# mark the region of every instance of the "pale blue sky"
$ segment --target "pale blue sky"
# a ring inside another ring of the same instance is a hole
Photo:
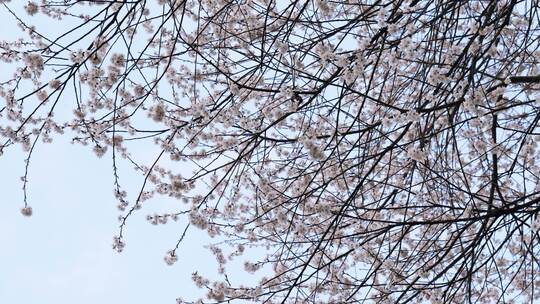
[[[88,148],[72,145],[63,140],[50,144],[40,144],[31,162],[29,200],[35,214],[30,218],[22,217],[19,209],[23,206],[21,184],[19,177],[24,173],[23,152],[17,147],[9,149],[0,159],[0,177],[3,196],[0,211],[0,303],[48,304],[79,303],[174,303],[174,299],[181,294],[189,295],[201,292],[191,284],[190,276],[195,269],[205,265],[198,262],[202,256],[208,258],[206,265],[212,265],[213,259],[196,239],[198,233],[189,235],[179,253],[179,262],[171,267],[166,265],[163,260],[164,253],[173,246],[183,227],[182,223],[174,223],[163,226],[152,226],[146,222],[144,210],[130,221],[127,231],[127,246],[125,252],[119,254],[111,249],[112,237],[117,231],[117,208],[112,192],[111,158],[96,159]],[[141,176],[125,174],[121,176],[125,184],[140,185]],[[159,204],[159,198],[151,202]]]

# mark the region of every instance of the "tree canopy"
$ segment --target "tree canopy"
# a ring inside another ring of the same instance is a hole
[[[63,135],[92,150],[93,155],[112,163],[113,187],[119,210],[119,228],[112,246],[119,252],[129,247],[129,217],[146,216],[151,224],[178,225],[180,238],[164,257],[166,264],[174,265],[185,235],[196,229],[205,231],[217,241],[208,247],[217,259],[219,276],[210,278],[194,272],[194,284],[208,292],[204,299],[190,299],[188,294],[179,294],[178,303],[244,303],[490,303],[535,302],[540,298],[539,260],[540,160],[538,152],[540,109],[540,5],[537,0],[435,1],[399,0],[393,1],[149,0],[64,0],[0,1],[0,12],[21,30],[0,40],[0,59],[7,72],[0,81],[0,152],[20,144],[27,153],[23,183],[22,215],[32,216],[32,200],[27,198],[33,151]],[[117,164],[123,162],[133,165],[144,181],[137,193],[125,192]],[[162,196],[182,202],[165,214],[145,214],[145,203]],[[238,272],[261,274],[250,286],[234,283]],[[135,144],[152,145],[159,153],[143,157],[132,150]],[[243,270],[225,267],[232,259],[245,261]],[[250,252],[265,253],[254,261]]]

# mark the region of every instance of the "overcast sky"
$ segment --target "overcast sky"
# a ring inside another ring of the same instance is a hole
[[[117,208],[112,192],[111,160],[94,158],[89,149],[69,144],[65,140],[39,146],[31,161],[29,199],[35,214],[30,218],[23,217],[20,212],[23,202],[20,177],[24,173],[23,152],[18,148],[9,149],[0,159],[0,175],[2,195],[0,212],[0,303],[48,304],[81,303],[173,303],[176,296],[193,294],[199,292],[191,283],[190,276],[196,268],[194,264],[206,255],[212,267],[212,259],[196,239],[197,234],[189,236],[179,252],[179,262],[172,267],[165,264],[163,258],[166,251],[174,245],[183,227],[182,222],[163,226],[152,226],[145,221],[144,210],[130,221],[127,231],[127,245],[124,253],[119,254],[112,250],[112,238],[117,232]],[[129,175],[121,176],[125,184],[140,185],[141,176]],[[159,198],[152,203],[160,204]]]

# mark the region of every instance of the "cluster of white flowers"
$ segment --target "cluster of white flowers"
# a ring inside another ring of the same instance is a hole
[[[436,85],[445,80],[445,70],[439,67],[435,67],[433,68],[432,68],[428,76],[428,80],[431,84]]]
[[[384,7],[380,9],[377,12],[376,18],[377,24],[379,27],[383,27],[387,25],[387,14],[388,14],[385,8]]]
[[[169,218],[173,220],[173,221],[177,221],[178,219],[178,215],[174,213],[169,213],[171,214],[164,214],[160,215],[156,214],[152,215],[147,215],[146,220],[152,224],[152,225],[165,224],[168,222]]]
[[[275,44],[277,51],[281,54],[286,54],[288,50],[288,45],[284,42],[280,41],[276,41]]]
[[[419,121],[421,117],[420,113],[419,113],[415,110],[412,110],[408,111],[404,114],[399,115],[403,117],[403,119],[402,121],[414,123]]]
[[[83,62],[87,57],[87,52],[86,52],[82,50],[80,50],[76,51],[70,52],[69,57],[70,55],[70,61],[72,61],[74,63],[79,64]]]
[[[197,210],[195,209],[189,213],[189,219],[191,224],[200,229],[204,230],[208,228],[208,221],[206,217]]]
[[[29,70],[38,74],[44,69],[44,62],[43,58],[40,54],[34,53],[29,53],[24,55],[24,61],[27,68]]]
[[[339,55],[335,61],[335,64],[339,67],[344,68],[349,66],[350,62],[347,55]]]
[[[324,159],[326,155],[324,153],[320,147],[314,139],[307,137],[300,139],[300,141],[302,144],[307,150],[310,157],[315,160],[320,160]]]
[[[125,246],[125,244],[122,239],[121,237],[117,236],[116,235],[113,239],[113,243],[112,248],[118,252],[122,252]]]
[[[425,161],[426,157],[426,155],[424,151],[423,152],[420,148],[413,146],[415,145],[410,145],[407,150],[407,154],[409,158],[415,161],[421,162]]]
[[[165,263],[170,266],[171,265],[178,261],[178,257],[175,252],[175,250],[169,250],[165,256],[164,259]]]
[[[532,221],[530,226],[532,231],[534,232],[538,232],[540,229],[540,216],[536,216]]]
[[[394,124],[395,120],[393,116],[387,115],[381,119],[381,123],[384,128],[388,128],[392,126]]]
[[[315,3],[319,10],[321,14],[321,15],[326,16],[330,14],[331,10],[329,4],[331,4],[327,1],[323,0],[316,0]]]
[[[118,67],[122,67],[124,65],[125,59],[124,55],[120,53],[116,53],[111,56],[111,64]]]
[[[93,150],[96,155],[96,156],[100,158],[104,156],[107,151],[107,146],[95,145]]]
[[[260,269],[260,265],[256,263],[252,263],[252,262],[247,261],[245,262],[244,263],[244,268],[247,272],[252,273],[254,273]]]
[[[31,1],[29,1],[25,7],[25,11],[26,11],[28,15],[32,16],[36,14],[37,13],[39,8],[37,4],[35,2]]]
[[[55,90],[60,88],[61,84],[62,84],[60,80],[58,79],[53,79],[49,81],[49,86],[50,88]]]
[[[162,122],[165,116],[165,109],[163,105],[162,104],[158,104],[154,106],[153,106],[149,114],[154,121],[158,122]]]
[[[335,55],[333,47],[330,44],[326,43],[319,43],[315,49],[315,51],[316,55],[320,58],[321,62],[321,63],[325,63],[330,62],[334,59]]]
[[[232,94],[236,96],[240,95],[241,90],[240,89],[238,85],[236,83],[232,82],[229,85],[229,90]]]
[[[530,140],[525,145],[524,143],[521,153],[523,158],[525,159],[530,157],[534,157],[536,154],[538,143],[535,141]]]
[[[36,97],[37,97],[39,101],[45,101],[49,96],[46,90],[40,90],[36,93]]]
[[[30,217],[33,213],[32,207],[28,206],[27,206],[21,209],[22,216],[23,215],[27,217]]]
[[[145,88],[141,85],[136,85],[133,89],[133,91],[135,95],[136,98],[137,96],[137,98],[142,96],[146,93]]]
[[[203,277],[196,272],[192,273],[192,279],[194,283],[195,283],[197,287],[201,288],[209,284],[210,283],[209,280]]]
[[[207,295],[208,298],[219,302],[223,301],[225,298],[226,285],[222,282],[216,282],[212,284],[212,288],[209,291]]]

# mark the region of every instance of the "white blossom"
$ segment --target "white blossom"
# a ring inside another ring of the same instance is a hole
[[[22,216],[23,215],[25,216],[28,217],[32,216],[33,212],[32,207],[28,206],[27,206],[21,209]]]

